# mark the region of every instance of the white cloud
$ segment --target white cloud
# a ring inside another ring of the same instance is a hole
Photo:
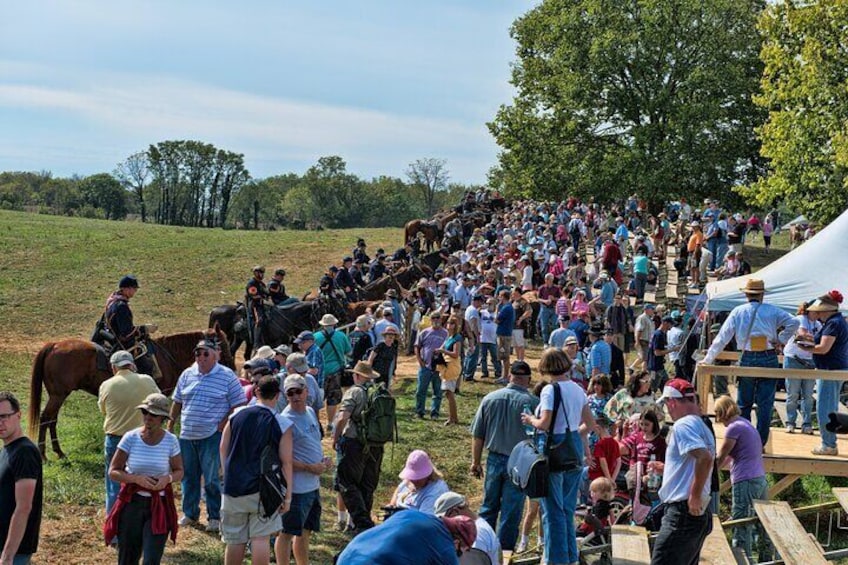
[[[418,157],[437,156],[448,158],[450,167],[453,156],[461,168],[454,175],[458,180],[481,181],[485,172],[494,160],[496,149],[482,123],[407,115],[338,105],[319,104],[271,96],[264,96],[163,76],[111,73],[70,74],[58,69],[0,60],[0,115],[12,116],[21,111],[48,117],[55,122],[54,137],[44,141],[56,150],[60,139],[71,140],[84,152],[86,141],[115,139],[124,144],[134,140],[140,149],[163,139],[200,139],[234,151],[243,152],[249,162],[252,154],[260,161],[272,158],[300,160],[310,155],[340,154],[355,165],[357,156],[368,162],[384,161],[366,174],[400,174],[408,162]],[[15,132],[3,127],[4,133],[0,132],[0,145],[12,145]],[[86,140],[86,132],[62,134],[62,129],[81,123],[92,139]],[[112,156],[107,166],[111,166],[126,155]],[[51,169],[51,163],[44,163],[43,168]]]

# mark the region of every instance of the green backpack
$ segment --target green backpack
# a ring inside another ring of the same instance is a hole
[[[398,438],[396,411],[396,401],[382,383],[368,386],[360,385],[366,393],[366,403],[357,420],[357,438],[364,446],[373,445],[382,445],[388,442],[396,442]]]

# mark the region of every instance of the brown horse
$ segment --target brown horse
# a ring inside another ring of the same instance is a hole
[[[88,341],[77,339],[68,339],[63,341],[46,343],[35,357],[31,379],[29,417],[30,437],[38,433],[38,443],[42,458],[46,459],[46,433],[49,427],[53,450],[59,458],[64,458],[57,436],[57,424],[60,408],[72,391],[81,390],[97,396],[101,384],[113,375],[108,367],[99,369],[97,359],[98,353],[95,345]],[[156,383],[164,394],[170,394],[182,372],[194,362],[194,348],[199,340],[208,337],[218,339],[221,349],[221,363],[234,369],[233,359],[225,333],[216,327],[210,330],[177,334],[154,339],[156,358],[163,377]],[[41,414],[42,386],[47,390],[48,400]]]
[[[426,249],[428,252],[432,250],[434,245],[440,244],[444,224],[439,220],[435,220],[431,222],[416,219],[408,222],[405,226],[405,230],[404,235],[405,239],[405,243],[411,242],[417,236],[419,232],[424,234]]]

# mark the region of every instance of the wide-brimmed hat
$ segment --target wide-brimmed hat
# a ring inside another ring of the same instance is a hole
[[[380,376],[373,370],[372,365],[364,361],[358,361],[352,370],[353,373],[369,379],[375,379]]]
[[[399,475],[401,479],[412,481],[420,480],[429,477],[435,469],[428,454],[422,450],[414,450],[409,455],[405,465]]]
[[[740,287],[740,290],[745,294],[762,294],[766,291],[764,283],[761,279],[748,279],[744,287]]]
[[[329,314],[329,313],[322,316],[321,320],[319,321],[319,325],[324,326],[334,326],[338,324],[338,320],[333,314]]]
[[[273,359],[275,352],[271,347],[267,345],[262,345],[256,352],[253,357],[255,359]]]
[[[291,347],[287,345],[283,344],[281,344],[274,349],[275,354],[277,354],[287,356],[291,354]]]
[[[816,299],[811,305],[806,308],[806,311],[811,312],[834,312],[839,310],[839,304],[834,299],[826,295]]]
[[[168,398],[164,395],[160,393],[150,393],[141,404],[135,407],[140,410],[145,410],[149,413],[158,416],[170,418],[170,403]]]

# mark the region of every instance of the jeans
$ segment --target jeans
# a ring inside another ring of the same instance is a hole
[[[161,562],[167,539],[167,534],[153,535],[151,525],[151,500],[140,495],[134,495],[130,503],[125,506],[120,518],[119,527],[119,533],[120,543],[118,547],[118,565],[130,564],[135,565],[139,564],[139,559],[143,557],[143,565],[157,565]]]
[[[478,342],[474,347],[469,349],[463,360],[463,375],[465,379],[472,380],[479,360],[481,346]]]
[[[539,322],[543,343],[543,344],[547,346],[550,335],[555,329],[556,312],[554,306],[547,306],[541,305],[539,312]]]
[[[221,437],[221,432],[216,432],[211,436],[205,439],[193,440],[179,439],[180,446],[184,467],[184,476],[181,482],[182,488],[182,510],[184,515],[193,520],[198,520],[200,513],[200,492],[201,474],[203,478],[208,520],[220,520],[221,492],[219,474],[220,463],[219,448]]]
[[[576,540],[576,530],[574,517],[577,501],[578,490],[582,472],[582,467],[573,471],[550,473],[548,481],[548,495],[540,501],[544,513],[542,519],[545,544],[545,558],[547,563],[575,563],[579,561],[579,553]],[[583,454],[582,441],[578,432],[570,434],[578,453]],[[554,444],[559,443],[565,438],[565,434],[554,434],[552,440]],[[540,437],[543,442],[543,433]]]
[[[121,436],[106,434],[104,440],[105,472],[106,511],[106,515],[108,516],[117,498],[120,488],[120,483],[113,481],[109,478],[109,472],[111,461],[117,449],[118,444],[121,440]]]
[[[487,521],[497,533],[502,549],[511,551],[515,548],[523,511],[525,495],[509,478],[507,465],[509,456],[501,454],[489,452],[487,457],[484,490],[484,498],[478,515]]]
[[[830,448],[837,448],[837,439],[836,434],[827,430],[825,425],[829,420],[828,414],[833,413],[838,413],[839,397],[842,385],[842,381],[825,380],[819,379],[816,384],[818,392],[817,413],[821,437],[822,446]]]
[[[708,269],[712,271],[716,269],[718,260],[719,242],[718,238],[714,237],[714,238],[707,240],[707,247],[712,255],[708,267]]]
[[[30,565],[32,554],[18,554],[13,557],[12,561],[12,565]]]
[[[706,538],[713,529],[712,513],[708,510],[699,516],[691,516],[688,511],[688,502],[684,500],[667,504],[661,527],[653,549],[651,565],[698,565],[701,549]]]
[[[484,343],[480,343],[482,370],[482,374],[485,378],[489,376],[487,361],[487,357],[491,357],[494,372],[494,376],[496,379],[501,377],[501,363],[497,354],[497,343]]]
[[[797,417],[797,411],[799,404],[801,398],[802,428],[812,428],[813,393],[815,381],[804,379],[792,379],[786,378],[785,382],[787,397],[786,405],[787,419],[786,425],[795,427]],[[806,365],[801,361],[793,357],[785,356],[783,365],[784,369],[808,369],[813,368],[812,360],[808,361],[809,365]]]
[[[768,500],[768,484],[764,476],[736,482],[732,487],[732,520],[746,518],[754,515],[753,502],[755,500]],[[752,533],[756,527],[761,541],[766,541],[760,525],[756,524],[746,524],[734,528],[733,535],[733,546],[743,548],[748,558],[752,559]],[[759,561],[763,561],[762,550]]]
[[[634,279],[635,283],[636,296],[638,300],[643,300],[647,283],[647,273],[635,273]]]
[[[437,372],[425,367],[419,367],[416,394],[416,413],[423,416],[425,412],[425,406],[428,388],[432,388],[433,392],[433,399],[431,405],[431,417],[438,417],[442,397],[441,380]]]
[[[349,438],[341,438],[339,447],[340,453],[337,469],[337,481],[338,489],[343,499],[356,529],[367,529],[374,526],[371,514],[374,493],[377,487],[381,468],[383,453],[383,446],[369,446],[368,453],[364,453],[362,444],[357,440]]]
[[[772,378],[756,378],[740,376],[737,380],[737,403],[742,417],[751,420],[751,412],[754,404],[757,404],[757,420],[756,427],[764,447],[768,440],[777,380]],[[774,368],[780,368],[776,352],[772,350],[763,352],[743,352],[740,361],[740,366]]]

